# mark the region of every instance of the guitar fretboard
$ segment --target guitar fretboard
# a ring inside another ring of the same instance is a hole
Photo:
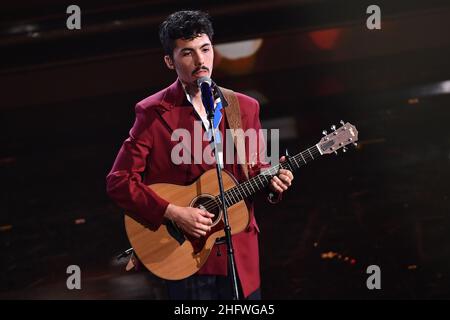
[[[291,161],[286,161],[265,170],[256,176],[232,188],[225,191],[225,200],[227,207],[229,207],[267,187],[273,176],[277,175],[280,169],[287,169],[293,172],[302,166],[319,157],[321,153],[318,146],[315,145],[291,157],[290,156]],[[220,203],[220,196],[217,196],[214,200]]]

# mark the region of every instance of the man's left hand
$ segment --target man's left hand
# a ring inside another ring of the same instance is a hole
[[[287,190],[291,185],[292,181],[294,178],[292,172],[289,170],[284,169],[280,169],[278,175],[273,177],[270,182],[269,188],[273,191],[278,193],[280,194]],[[285,160],[285,156],[284,156],[280,158],[280,162],[284,162]]]

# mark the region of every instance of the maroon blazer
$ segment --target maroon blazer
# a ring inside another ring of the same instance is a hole
[[[168,202],[157,195],[146,186],[156,183],[169,183],[183,185],[191,184],[206,171],[214,168],[214,165],[200,164],[185,164],[175,165],[171,160],[171,150],[180,141],[171,141],[171,133],[178,128],[184,128],[193,134],[194,120],[201,120],[194,111],[193,107],[187,100],[181,82],[178,80],[169,87],[139,102],[135,107],[136,117],[135,122],[129,133],[129,138],[125,140],[118,154],[111,171],[107,177],[107,193],[118,205],[128,211],[138,215],[149,223],[150,227],[155,230],[161,225]],[[246,200],[251,216],[250,224],[246,230],[232,237],[238,274],[245,297],[260,287],[260,278],[258,244],[258,234],[259,230],[253,214],[253,204],[251,200]],[[239,102],[243,129],[253,128],[257,130],[261,128],[259,117],[259,105],[257,100],[236,92]],[[215,245],[206,263],[197,274],[226,275],[228,266],[226,250],[226,244]],[[225,164],[224,169],[233,174],[236,179],[240,182],[247,180],[240,164]],[[249,168],[249,175],[253,176],[259,173],[261,166],[260,162]],[[222,108],[223,117],[219,127],[223,134],[225,129],[229,127]],[[203,148],[209,143],[203,141]]]

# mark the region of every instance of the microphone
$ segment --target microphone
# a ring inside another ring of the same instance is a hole
[[[209,118],[214,118],[214,99],[211,86],[212,84],[212,80],[208,77],[202,77],[197,80],[197,84],[200,89],[201,93],[202,101],[207,113]]]

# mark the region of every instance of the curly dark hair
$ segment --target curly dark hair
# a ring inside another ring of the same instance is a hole
[[[169,55],[173,58],[173,51],[175,47],[175,40],[180,39],[190,40],[203,33],[207,35],[212,42],[214,32],[210,18],[207,12],[186,10],[188,11],[180,11],[173,13],[160,25],[159,34],[160,40],[164,50],[165,54]]]

